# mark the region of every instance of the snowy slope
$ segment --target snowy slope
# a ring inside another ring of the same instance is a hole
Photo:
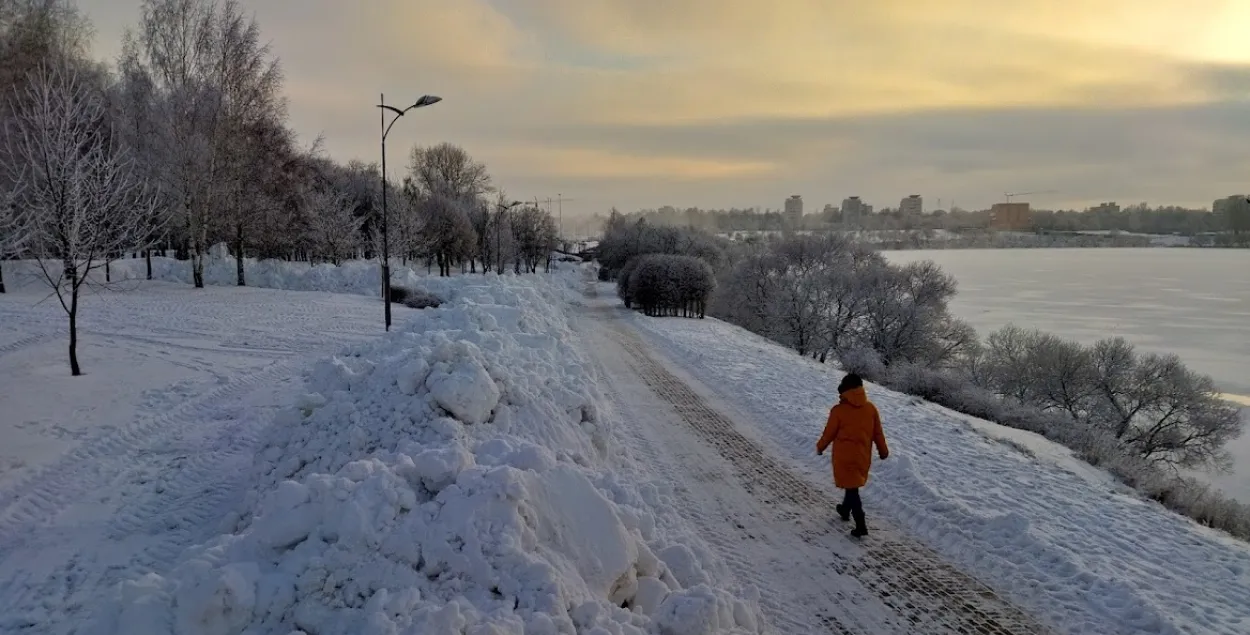
[[[1250,547],[1143,500],[1105,474],[1080,462],[1067,450],[1037,436],[979,421],[870,385],[869,394],[882,411],[893,456],[876,464],[864,497],[871,525],[873,514],[883,515],[1019,604],[1070,633],[1181,633],[1235,635],[1250,632]],[[719,397],[750,416],[755,435],[772,442],[814,480],[829,483],[827,458],[814,456],[814,444],[833,398],[840,373],[718,320],[650,319],[635,315],[630,320],[671,362],[713,389]]]
[[[603,398],[576,334],[570,331],[563,310],[568,284],[552,285],[539,278],[462,277],[438,283],[449,304],[422,312],[384,338],[354,346],[316,364],[307,375],[306,394],[282,413],[264,436],[247,480],[249,489],[230,530],[185,553],[171,569],[124,581],[86,630],[97,633],[368,633],[724,633],[759,632],[761,625],[751,592],[733,593],[719,582],[719,564],[698,555],[708,551],[668,516],[672,504],[657,484],[623,478],[613,430],[600,413]]]

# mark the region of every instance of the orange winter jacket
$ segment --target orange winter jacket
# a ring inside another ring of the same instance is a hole
[[[871,464],[872,446],[875,442],[881,460],[887,458],[889,453],[877,408],[869,401],[863,386],[848,390],[840,395],[840,402],[831,409],[825,428],[817,444],[817,452],[821,453],[832,444],[833,449],[831,459],[835,486],[841,489],[859,488],[866,485]]]

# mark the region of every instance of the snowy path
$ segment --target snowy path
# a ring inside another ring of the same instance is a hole
[[[236,505],[257,444],[275,409],[289,405],[312,361],[351,341],[380,335],[380,306],[369,298],[253,289],[212,288],[201,290],[153,282],[130,292],[89,298],[83,310],[81,354],[87,376],[70,379],[64,357],[63,316],[59,307],[32,294],[0,295],[0,413],[0,547],[0,632],[67,632],[87,618],[92,606],[116,581],[167,568],[185,547],[220,531]]]
[[[777,459],[769,444],[751,438],[745,427],[734,424],[734,413],[714,400],[695,381],[667,368],[620,316],[620,310],[601,306],[587,310],[586,334],[614,398],[626,436],[638,459],[661,474],[674,486],[687,519],[728,564],[740,583],[754,584],[760,590],[762,607],[779,632],[883,633],[1045,633],[1045,629],[974,580],[954,569],[931,551],[890,528],[879,518],[872,518],[873,535],[867,543],[855,544],[846,534],[847,527],[834,522],[832,488],[818,486]]]

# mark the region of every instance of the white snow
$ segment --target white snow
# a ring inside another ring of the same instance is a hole
[[[622,462],[593,369],[562,308],[576,281],[489,275],[418,281],[448,302],[438,309],[398,311],[392,334],[368,339],[319,330],[337,319],[300,323],[316,311],[307,305],[284,316],[281,327],[264,311],[326,301],[327,295],[219,288],[196,291],[159,282],[110,297],[119,312],[136,321],[155,303],[168,317],[127,329],[136,335],[149,329],[200,328],[205,340],[243,340],[268,350],[300,339],[299,356],[286,351],[281,368],[291,375],[303,367],[306,384],[280,390],[285,408],[248,412],[249,401],[216,404],[161,436],[170,447],[155,461],[141,439],[123,453],[68,450],[49,465],[82,460],[55,514],[19,514],[16,505],[40,509],[21,487],[5,490],[0,561],[11,580],[0,585],[0,602],[6,606],[0,630],[31,627],[46,632],[236,634],[341,633],[756,633],[762,626],[751,592],[731,586],[699,542],[667,507],[651,507],[656,485],[615,475]],[[206,488],[224,487],[193,529],[169,515],[171,499],[192,503]],[[30,291],[0,299],[7,316],[25,314],[21,328],[34,329],[40,315]],[[233,438],[243,416],[251,442],[238,443],[229,460],[215,465],[211,449]],[[222,318],[236,297],[239,315],[212,334],[203,313]],[[23,535],[44,527],[60,531],[60,549]],[[380,302],[353,298],[370,312],[350,320],[380,322]],[[89,510],[103,537],[66,519]],[[81,425],[106,439],[111,424],[86,417]],[[44,393],[19,396],[20,407],[38,412]],[[123,375],[135,369],[86,365],[87,372]],[[164,557],[143,559],[146,545],[161,539]],[[52,349],[28,352],[51,366],[58,361]],[[93,509],[92,496],[106,500],[115,486],[120,499]],[[363,294],[372,284],[329,284]],[[23,483],[55,481],[47,469]],[[203,386],[181,387],[195,401]],[[338,351],[312,364],[306,355]],[[106,483],[88,484],[97,472],[109,475]],[[174,538],[162,520],[181,526]],[[83,319],[105,311],[88,305]],[[300,286],[283,277],[274,286]],[[131,339],[108,343],[124,349]]]
[[[142,260],[113,267],[131,290],[87,298],[82,323],[85,377],[70,379],[64,364],[63,315],[31,284],[0,301],[0,620],[0,632],[234,635],[349,633],[668,635],[810,631],[837,622],[870,635],[916,631],[857,569],[874,554],[830,533],[842,525],[791,516],[739,483],[724,458],[681,423],[674,406],[653,394],[607,331],[575,317],[599,305],[591,266],[543,276],[405,277],[447,301],[439,309],[397,309],[393,332],[382,335],[375,266],[356,262],[340,269],[250,264],[248,281],[316,293],[233,287],[233,260],[210,265],[222,286],[199,290],[168,282],[142,283]],[[869,386],[884,417],[893,457],[876,465],[864,496],[870,519],[887,519],[1064,633],[1244,634],[1250,622],[1250,548],[1142,499],[1054,443]],[[674,375],[708,393],[706,407],[729,412],[760,451],[778,453],[797,474],[831,491],[827,460],[812,451],[840,373],[716,320],[653,319],[622,313]],[[161,273],[177,280],[180,263],[169,262]]]
[[[1040,437],[969,418],[874,385],[868,393],[881,410],[892,457],[876,463],[863,499],[870,515],[883,514],[1011,599],[1069,633],[1134,633],[1245,634],[1250,626],[1250,546],[1144,500],[1106,474],[1075,459],[1069,451]],[[718,320],[649,319],[633,316],[633,323],[677,366],[712,389],[718,397],[749,415],[759,437],[772,440],[794,462],[803,465],[813,481],[828,484],[828,463],[813,450],[841,373]]]

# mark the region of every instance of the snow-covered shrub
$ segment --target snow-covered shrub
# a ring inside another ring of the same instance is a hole
[[[618,281],[618,293],[624,293],[628,299],[627,306],[637,305],[648,316],[668,315],[680,315],[686,317],[705,317],[708,302],[716,286],[715,277],[709,265],[696,257],[664,254],[649,254],[630,261],[623,270],[625,275],[623,284]]]
[[[654,486],[624,481],[608,469],[612,436],[600,416],[602,396],[591,363],[560,307],[562,290],[537,278],[460,277],[458,290],[444,306],[414,314],[413,319],[377,341],[354,345],[309,371],[306,396],[278,418],[255,461],[251,490],[228,532],[188,551],[171,571],[121,583],[116,604],[87,632],[280,635],[292,633],[616,633],[621,635],[759,633],[761,626],[753,597],[742,599],[717,586],[698,545],[667,534],[656,522]]]
[[[651,225],[645,222],[631,222],[624,216],[614,211],[608,220],[603,237],[597,249],[597,260],[601,263],[600,278],[606,281],[615,279],[624,265],[635,257],[650,254],[684,255],[696,257],[717,269],[725,264],[728,241],[716,237],[695,228]]]

